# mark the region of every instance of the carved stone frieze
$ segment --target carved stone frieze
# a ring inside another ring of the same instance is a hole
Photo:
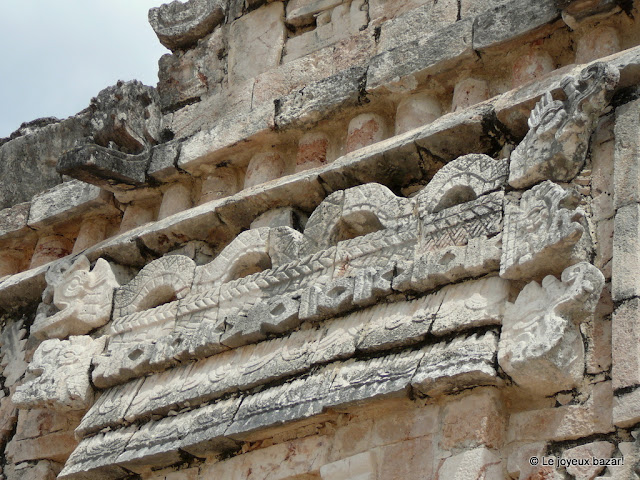
[[[26,381],[17,388],[11,400],[20,408],[47,408],[60,411],[79,410],[86,410],[93,402],[93,390],[90,383],[89,373],[92,357],[101,352],[104,347],[105,337],[95,340],[87,336],[75,336],[67,340],[52,339],[43,341],[35,352],[32,360],[29,364]]]
[[[608,103],[613,91],[619,80],[620,74],[616,67],[606,63],[596,63],[586,68],[576,77],[568,77],[561,83],[567,100],[554,100],[549,92],[543,96],[532,111],[528,122],[530,129],[524,139],[512,153],[510,161],[509,184],[516,188],[525,188],[543,180],[568,181],[574,178],[583,167],[588,148],[588,141],[599,117]]]
[[[570,264],[573,256],[572,250],[584,232],[582,222],[584,214],[580,209],[576,209],[579,199],[575,193],[549,181],[545,181],[522,194],[519,204],[515,201],[507,202],[505,206],[505,216],[504,237],[500,270],[500,275],[504,278],[512,279],[533,278],[545,272],[559,273],[560,270]]]
[[[439,212],[453,206],[468,202],[486,194],[503,188],[506,182],[508,173],[508,165],[505,159],[497,160],[482,154],[469,154],[457,158],[444,166],[437,172],[427,186],[415,196],[420,211],[423,216]]]
[[[183,297],[189,293],[192,285],[195,268],[195,263],[188,257],[181,255],[167,255],[156,260],[145,266],[134,279],[117,290],[114,297],[114,318],[120,317],[142,311]]]
[[[109,264],[105,259],[98,259],[92,271],[88,259],[84,256],[80,256],[68,269],[60,274],[53,282],[53,304],[61,310],[52,316],[38,315],[31,331],[39,337],[49,337],[64,338],[70,335],[82,335],[106,324],[111,317],[112,303],[114,291],[119,285]],[[52,277],[48,276],[48,281],[52,284]]]
[[[499,346],[498,361],[503,370],[520,386],[540,394],[547,395],[574,388],[584,376],[584,345],[578,324],[588,320],[599,300],[605,280],[601,272],[591,264],[583,262],[564,269],[560,280],[550,275],[544,278],[540,286],[536,281],[527,284],[513,304],[508,304],[504,316],[502,333]]]

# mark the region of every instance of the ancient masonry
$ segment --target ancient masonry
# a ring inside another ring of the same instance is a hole
[[[639,479],[640,468],[640,0],[188,0],[151,9],[148,18],[160,41],[173,52],[160,58],[157,89],[132,80],[101,90],[87,109],[66,120],[42,119],[27,123],[0,144],[0,460],[3,479],[296,480]]]

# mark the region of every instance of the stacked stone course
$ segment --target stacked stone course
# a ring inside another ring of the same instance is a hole
[[[638,325],[640,288],[640,3],[610,0],[188,0],[151,9],[148,18],[161,43],[172,52],[160,58],[158,88],[123,81],[100,92],[86,110],[66,120],[44,119],[28,123],[0,143],[0,463],[4,479],[287,480],[640,479],[640,329]]]

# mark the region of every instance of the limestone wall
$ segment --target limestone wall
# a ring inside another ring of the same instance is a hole
[[[0,461],[5,479],[295,480],[492,479],[631,479],[640,477],[640,349],[638,323],[640,288],[640,37],[639,2],[491,0],[187,0],[151,9],[148,20],[170,53],[160,58],[158,88],[125,81],[101,91],[86,110],[67,120],[45,119],[25,124],[0,146],[0,382]]]

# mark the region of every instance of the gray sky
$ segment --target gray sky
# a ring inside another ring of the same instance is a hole
[[[46,116],[65,118],[87,107],[92,97],[105,87],[115,84],[119,79],[126,80],[137,79],[148,85],[157,85],[157,62],[161,55],[170,52],[161,45],[147,21],[147,10],[170,0],[0,0],[0,44],[2,48],[0,59],[0,138],[8,136],[23,122]]]

